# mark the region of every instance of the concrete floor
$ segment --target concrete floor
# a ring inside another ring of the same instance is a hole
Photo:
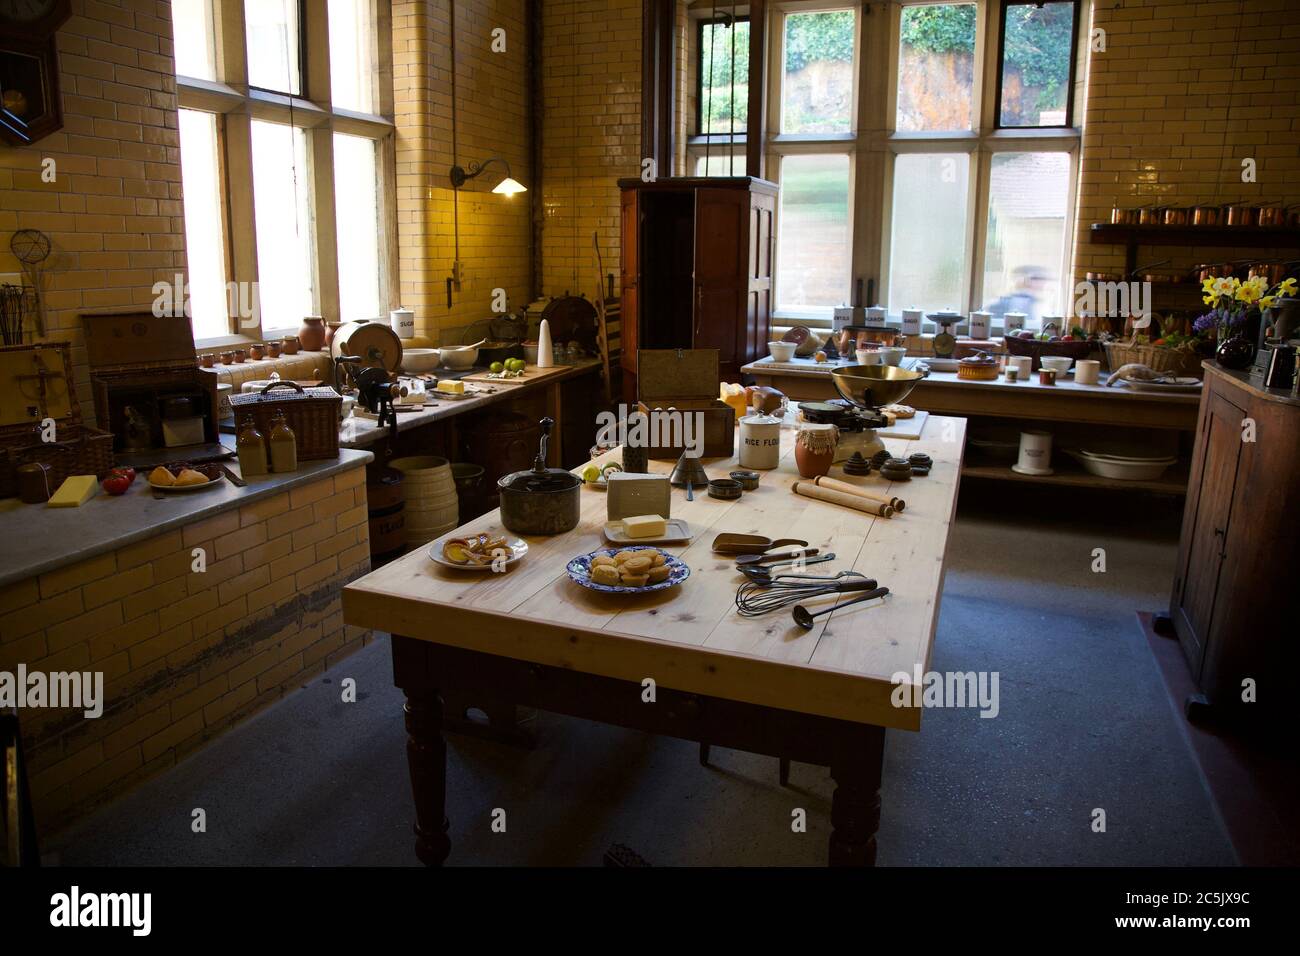
[[[879,848],[880,865],[1224,865],[1236,862],[1189,752],[1181,738],[1133,611],[1165,606],[1174,564],[1179,508],[1166,500],[1036,494],[968,483],[953,533],[933,668],[1000,672],[1001,714],[984,720],[973,710],[930,710],[919,735],[892,731],[887,740]],[[414,865],[400,695],[391,685],[389,644],[383,639],[177,766],[48,841],[46,849],[66,865]],[[449,737],[449,808],[453,864],[595,866],[610,843],[625,843],[656,865],[823,865],[826,855],[832,785],[824,768],[794,764],[789,789],[778,786],[776,760],[714,748],[711,769],[698,766],[696,745],[540,713],[532,723],[541,741],[531,753],[463,737]],[[355,677],[359,701],[340,703],[339,683]],[[206,810],[207,833],[191,833],[191,811]],[[807,833],[791,833],[791,813],[807,810]],[[1094,548],[1106,549],[1106,573],[1091,572]],[[1105,809],[1106,833],[1092,832],[1093,809]],[[492,832],[493,810],[505,810],[506,833]]]

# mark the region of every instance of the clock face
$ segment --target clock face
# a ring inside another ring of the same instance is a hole
[[[59,0],[0,0],[0,19],[4,19],[18,23],[27,23],[35,21],[49,14],[58,4]]]

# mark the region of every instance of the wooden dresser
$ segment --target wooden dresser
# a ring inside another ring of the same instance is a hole
[[[1257,379],[1207,363],[1170,610],[1171,621],[1204,699],[1188,701],[1189,716],[1204,703],[1242,715],[1293,708],[1300,686],[1296,668],[1300,593],[1300,400],[1285,390],[1264,389]],[[1257,703],[1243,702],[1243,681],[1254,680]]]
[[[752,177],[701,178],[685,177],[643,182],[639,179],[621,179],[621,359],[625,402],[636,400],[637,349],[713,349],[719,352],[719,371],[725,381],[739,381],[740,367],[766,354],[772,304],[773,224],[778,186]]]

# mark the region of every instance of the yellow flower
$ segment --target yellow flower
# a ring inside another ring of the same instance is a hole
[[[1276,302],[1276,296],[1266,296],[1260,299],[1260,306],[1265,309],[1272,308]]]
[[[1203,302],[1208,305],[1211,305],[1215,303],[1218,297],[1210,293],[1203,296]]]
[[[1202,280],[1202,290],[1207,293],[1212,292],[1215,283],[1215,279],[1211,277]]]
[[[1288,278],[1282,282],[1279,289],[1279,293],[1283,296],[1291,297],[1295,295],[1297,291],[1297,280],[1294,278]]]

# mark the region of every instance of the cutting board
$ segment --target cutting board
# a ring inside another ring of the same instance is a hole
[[[489,378],[490,372],[481,372],[463,376],[460,380],[464,382],[472,382],[506,386],[524,384],[540,377],[540,373],[547,373],[560,366],[556,365],[549,368],[540,368],[532,364],[526,365],[522,376],[511,378]]]
[[[930,413],[923,410],[917,410],[913,418],[897,420],[894,426],[884,429],[877,429],[876,434],[881,437],[914,440],[919,439],[927,421]]]

